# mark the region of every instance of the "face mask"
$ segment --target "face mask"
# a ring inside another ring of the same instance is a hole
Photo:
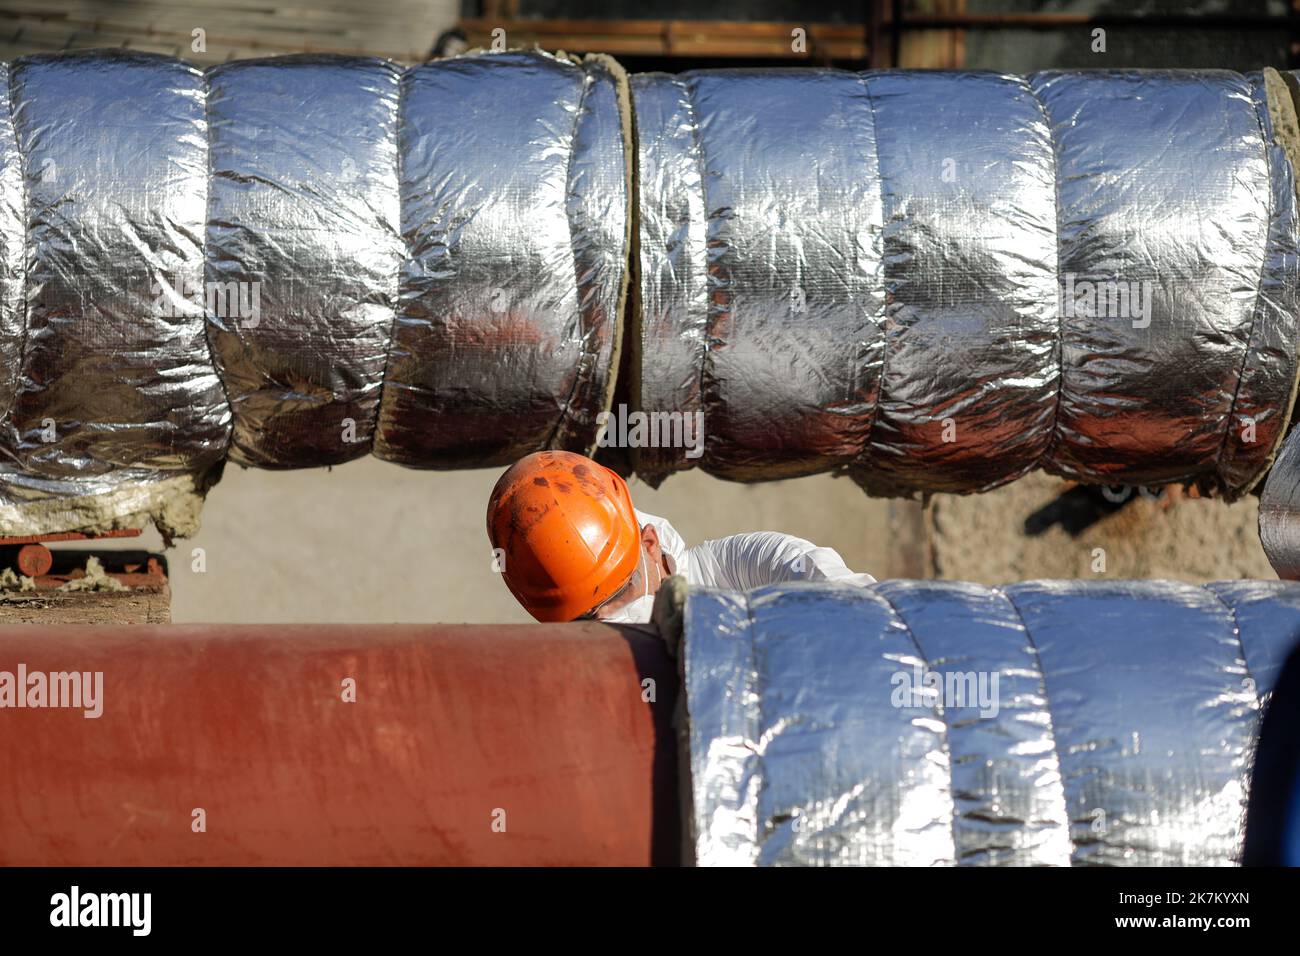
[[[641,571],[643,582],[643,594],[622,607],[606,616],[602,615],[599,620],[608,623],[643,624],[651,622],[651,614],[656,596],[650,592],[648,578],[645,567],[645,553],[643,549],[639,567]]]
[[[655,595],[643,595],[608,616],[601,619],[604,623],[643,624],[650,623],[655,599]]]

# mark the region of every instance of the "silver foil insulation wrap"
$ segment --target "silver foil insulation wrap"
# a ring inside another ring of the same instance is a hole
[[[0,532],[65,529],[26,528],[21,512],[31,502],[103,496],[122,486],[137,494],[140,485],[164,474],[201,475],[223,460],[230,413],[209,352],[203,313],[168,294],[168,289],[202,284],[208,187],[204,76],[180,61],[125,53],[109,56],[30,57],[7,65],[3,86],[7,100],[0,125],[0,209],[3,265],[0,269],[0,359],[4,363],[0,432]]]
[[[227,456],[240,464],[279,468],[327,465],[368,453],[417,468],[501,465],[538,448],[591,449],[612,388],[627,277],[629,202],[625,80],[605,57],[576,62],[534,52],[471,56],[404,69],[377,59],[305,56],[228,63],[205,74],[175,59],[122,52],[29,57],[5,65],[0,84],[0,535],[130,523],[168,509],[149,489],[200,490]],[[182,534],[194,514],[163,515]]]
[[[200,492],[226,459],[268,469],[330,465],[368,453],[416,468],[499,466],[538,448],[592,449],[612,399],[631,262],[639,269],[630,362],[633,403],[648,412],[690,417],[707,471],[745,481],[840,469],[880,494],[989,489],[1037,466],[1081,481],[1140,484],[1193,480],[1237,496],[1266,469],[1289,415],[1296,377],[1297,226],[1292,168],[1274,139],[1264,81],[1227,72],[1042,74],[729,71],[635,77],[630,108],[623,72],[605,57],[573,62],[539,53],[476,54],[405,69],[377,59],[311,56],[235,62],[202,73],[175,59],[122,52],[28,57],[3,66],[0,111],[0,534],[39,533],[159,519],[184,534],[196,518],[150,491]],[[696,462],[697,441],[665,447],[634,448],[635,465],[650,481]]]
[[[1268,465],[1289,417],[1297,371],[1297,217],[1292,167],[1274,137],[1263,78],[1226,72],[943,73],[788,70],[640,74],[631,81],[638,143],[640,329],[639,402],[645,412],[700,416],[705,448],[699,461],[675,447],[638,449],[637,469],[652,481],[696,463],[719,476],[747,481],[842,469],[873,493],[974,492],[1003,484],[1036,467],[1083,482],[1145,484],[1193,481],[1235,496],[1252,486]]]
[[[207,105],[211,169],[206,268],[215,295],[208,316],[213,354],[233,412],[230,458],[240,464],[275,467],[334,464],[370,452],[398,301],[399,276],[406,254],[399,227],[398,132],[401,70],[386,61],[303,57],[230,63],[209,72]]]
[[[1260,496],[1259,517],[1259,533],[1262,546],[1273,568],[1282,579],[1300,582],[1300,431],[1291,431],[1269,473]]]
[[[825,584],[777,585],[746,592],[693,589],[686,598],[682,655],[688,715],[691,843],[701,865],[1231,865],[1239,860],[1253,746],[1262,708],[1291,647],[1300,641],[1300,586],[1284,582],[1227,582],[1201,586],[1164,582],[1031,582],[999,589],[954,582],[892,581],[865,588]]]
[[[579,68],[537,53],[459,58],[414,69],[404,76],[400,135],[401,226],[407,249],[374,450],[378,457],[408,465],[451,468],[507,464],[540,448],[590,449],[597,442],[599,413],[609,406],[622,325],[630,215],[622,97],[609,60],[589,59]]]

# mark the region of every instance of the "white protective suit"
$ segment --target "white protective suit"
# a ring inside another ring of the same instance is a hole
[[[852,572],[834,549],[817,546],[806,540],[778,532],[763,531],[740,534],[707,541],[689,548],[669,522],[651,514],[635,511],[639,526],[652,525],[657,533],[660,545],[674,573],[684,576],[690,585],[745,590],[768,584],[801,580],[814,581],[840,581],[861,586],[876,582],[870,574]],[[648,602],[638,608],[631,623],[649,623],[651,606]]]

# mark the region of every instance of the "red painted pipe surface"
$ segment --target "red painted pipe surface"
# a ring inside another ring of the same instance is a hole
[[[564,625],[20,626],[0,627],[0,673],[26,666],[30,696],[34,672],[103,672],[102,717],[86,718],[84,708],[0,708],[0,863],[8,865],[587,865],[675,863],[679,848],[675,756],[670,724],[676,693],[676,674],[658,637],[597,624]],[[345,680],[355,680],[355,702],[345,702]]]

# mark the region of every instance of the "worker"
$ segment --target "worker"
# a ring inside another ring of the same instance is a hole
[[[655,595],[664,580],[675,574],[684,576],[688,584],[743,590],[768,584],[802,580],[871,584],[875,578],[848,570],[838,552],[786,534],[762,531],[731,536],[688,547],[667,520],[635,510],[626,484],[620,476],[583,455],[558,450],[528,454],[499,478],[488,501],[487,526],[497,564],[509,589],[533,618],[547,623],[596,618],[611,623],[649,623]]]

